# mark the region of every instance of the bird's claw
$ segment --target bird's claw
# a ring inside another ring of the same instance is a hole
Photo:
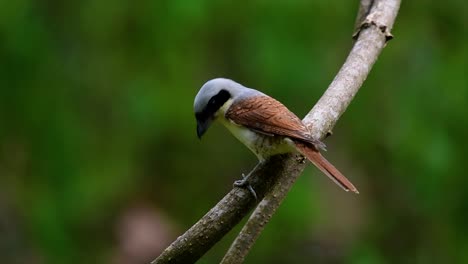
[[[258,198],[256,193],[252,186],[249,184],[245,186],[248,188],[246,189],[248,189],[255,199],[257,202],[258,200]]]
[[[241,180],[237,180],[232,184],[236,187],[243,188],[247,188],[251,194],[252,194],[256,201],[257,199],[258,201],[257,195],[255,191],[248,181],[248,176],[245,176],[245,174],[242,174],[243,179]]]

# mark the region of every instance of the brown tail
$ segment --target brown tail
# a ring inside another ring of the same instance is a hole
[[[309,144],[301,142],[295,142],[297,149],[304,155],[319,169],[339,186],[346,191],[352,191],[356,193],[360,193],[353,184],[340,172],[329,162],[325,159],[315,147]]]

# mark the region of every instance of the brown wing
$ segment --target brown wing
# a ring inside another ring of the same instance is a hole
[[[298,117],[277,100],[265,95],[262,95],[244,99],[236,100],[227,111],[225,115],[227,118],[238,124],[268,135],[278,135],[285,136],[309,142],[313,142],[310,134],[307,128]]]

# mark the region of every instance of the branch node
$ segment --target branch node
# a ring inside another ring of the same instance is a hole
[[[387,25],[378,23],[378,21],[371,18],[372,14],[365,19],[354,33],[353,32],[352,38],[356,40],[359,36],[360,32],[365,29],[373,26],[378,28],[379,30],[385,37],[386,43],[394,37],[389,30]]]
[[[298,154],[296,157],[296,161],[300,164],[305,164],[306,162],[306,158],[302,155]]]

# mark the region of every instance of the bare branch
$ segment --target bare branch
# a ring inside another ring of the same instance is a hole
[[[371,10],[355,35],[357,40],[345,63],[324,95],[305,118],[304,122],[309,125],[313,124],[312,132],[317,138],[321,138],[329,132],[349,104],[363,82],[390,36],[390,32],[399,7],[400,0],[375,0]],[[234,187],[225,197],[194,225],[176,240],[156,259],[151,263],[194,263],[235,226],[254,206],[255,202],[248,190]],[[241,233],[246,233],[238,238],[243,244],[234,243],[229,252],[234,248],[240,249],[226,255],[223,263],[237,263],[242,262],[256,238],[279,206],[289,190],[306,165],[298,161],[293,155],[280,155],[273,157],[255,171],[249,181],[260,199],[264,198]],[[249,235],[243,230],[252,226],[256,231]]]
[[[165,249],[159,257],[151,263],[192,263],[196,261],[235,226],[244,217],[248,214],[255,204],[256,201],[248,190],[243,188],[233,188],[226,196],[196,223],[182,235],[177,238],[169,247]],[[266,192],[283,172],[288,171],[294,171],[299,169],[295,160],[290,158],[290,155],[279,155],[273,157],[254,171],[249,180],[249,182],[256,192],[259,199],[263,198]]]
[[[307,124],[316,138],[323,138],[329,133],[339,118],[344,112],[356,94],[369,73],[379,54],[384,47],[387,40],[399,7],[399,0],[377,0],[370,3],[366,0],[362,0],[368,4],[361,5],[357,20],[364,19],[359,17],[363,13],[367,14],[356,34],[360,34],[343,66],[322,97],[305,118],[303,122]],[[225,264],[242,263],[254,243],[287,194],[302,171],[302,166],[298,173],[288,172],[281,176],[257,207],[227,252],[221,263]]]
[[[320,138],[332,128],[346,109],[366,78],[372,67],[391,35],[389,32],[392,27],[397,14],[400,2],[399,0],[375,0],[368,15],[355,34],[357,40],[354,45],[344,64],[331,84],[322,97],[303,120],[309,126],[313,123],[312,132],[316,138]]]

